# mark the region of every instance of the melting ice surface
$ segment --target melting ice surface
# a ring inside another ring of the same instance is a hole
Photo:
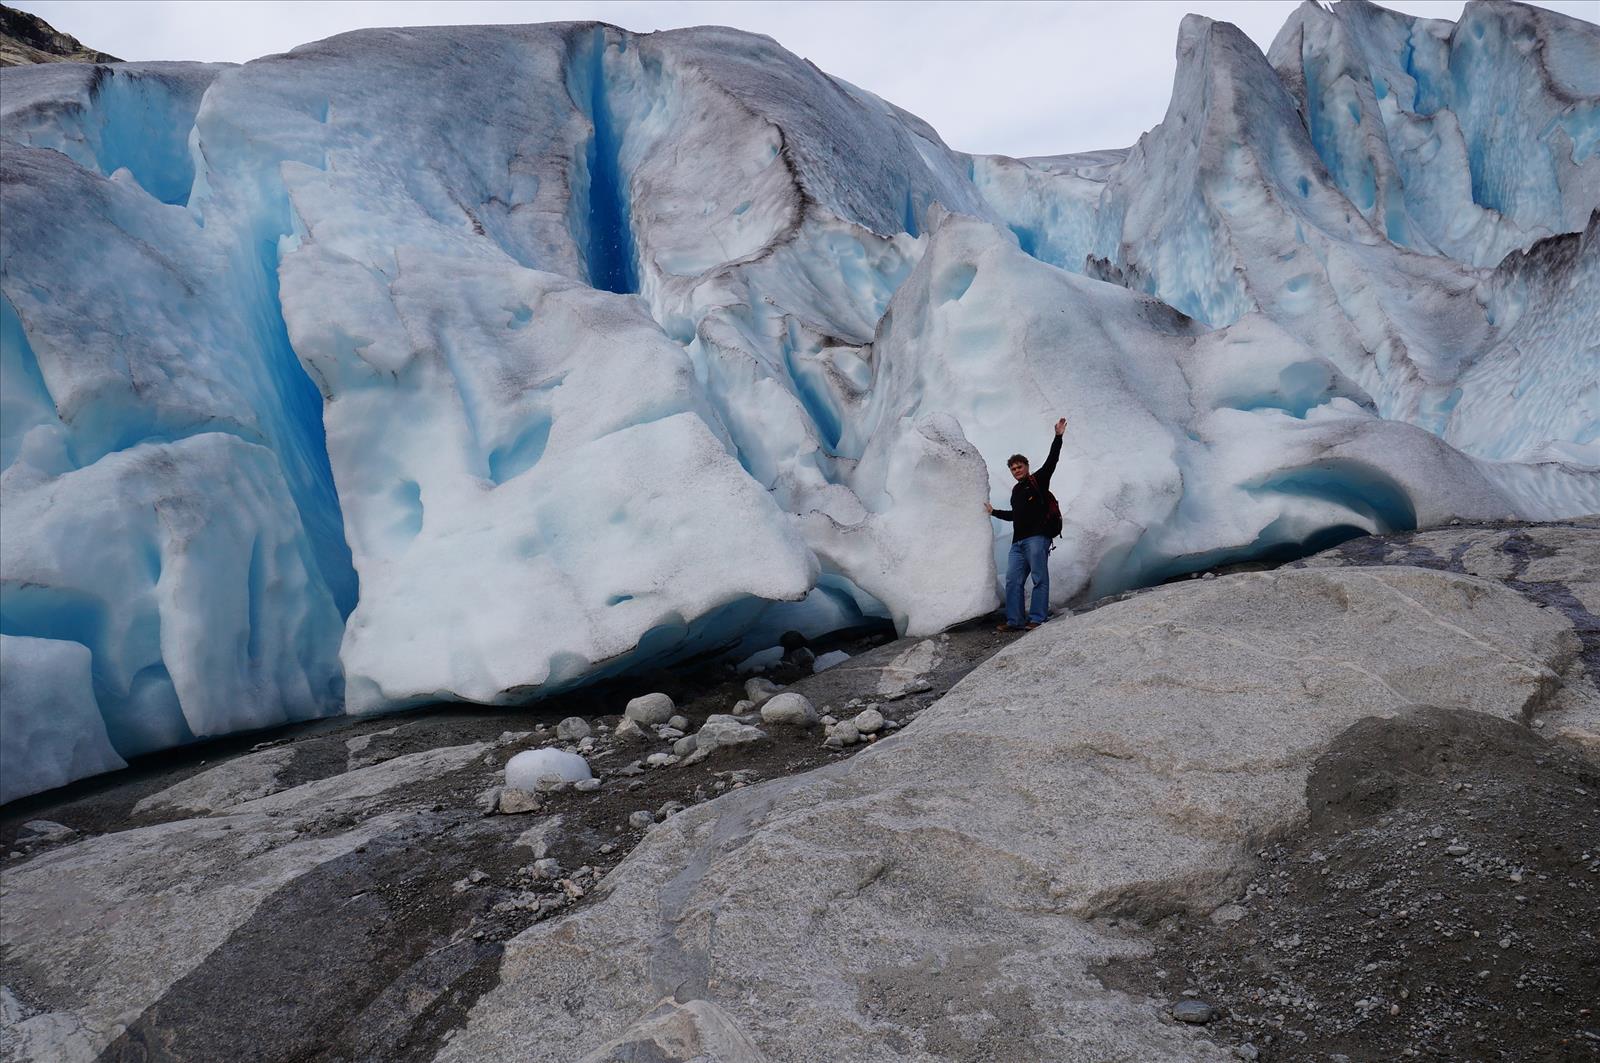
[[[1130,149],[1030,160],[962,155],[917,118],[757,37],[719,28],[636,36],[597,24],[361,31],[246,64],[57,65],[0,72],[4,226],[0,286],[0,800],[36,792],[196,738],[334,713],[381,711],[440,698],[505,704],[693,652],[760,650],[789,627],[815,634],[884,616],[906,633],[930,632],[990,610],[1009,529],[981,515],[1009,452],[1043,454],[1056,416],[1070,420],[1056,488],[1067,522],[1051,564],[1057,606],[1246,557],[1290,557],[1354,535],[1474,517],[1550,518],[1600,509],[1600,29],[1512,3],[1472,4],[1458,26],[1351,3],[1299,9],[1266,56],[1230,25],[1185,20],[1171,110]]]

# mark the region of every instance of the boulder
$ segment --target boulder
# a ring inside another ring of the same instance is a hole
[[[859,713],[852,721],[857,731],[862,734],[875,734],[883,729],[886,721],[880,711],[872,707]]]
[[[573,716],[561,720],[557,726],[556,732],[558,740],[566,742],[576,742],[589,737],[591,733],[591,728],[587,721],[581,717]]]
[[[676,712],[673,700],[667,694],[657,692],[644,695],[630,700],[625,709],[624,717],[644,726],[666,723]]]
[[[773,696],[760,706],[760,713],[763,723],[776,726],[809,727],[817,723],[818,716],[810,701],[804,695],[794,692],[786,692]]]
[[[687,759],[687,763],[697,763],[704,760],[714,752],[720,749],[742,746],[764,741],[769,737],[761,729],[741,723],[731,716],[713,713],[695,736],[695,750]]]

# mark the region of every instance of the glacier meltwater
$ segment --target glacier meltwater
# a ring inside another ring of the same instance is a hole
[[[0,800],[34,793],[200,737],[343,712],[376,712],[442,699],[503,705],[693,653],[760,649],[791,627],[813,635],[879,616],[916,635],[991,611],[1009,529],[982,514],[1013,450],[1041,456],[1058,415],[1070,423],[1055,488],[1066,524],[1049,563],[1058,607],[1236,560],[1293,557],[1351,536],[1469,518],[1554,518],[1600,510],[1600,27],[1510,2],[1471,2],[1457,23],[1413,18],[1354,0],[1299,8],[1265,54],[1230,24],[1183,21],[1170,111],[1130,148],[1029,160],[963,154],[911,114],[754,36],[717,27],[639,35],[595,23],[361,31],[244,64],[58,64],[0,72],[0,582]]]

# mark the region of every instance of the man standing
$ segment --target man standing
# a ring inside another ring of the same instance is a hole
[[[1066,425],[1065,417],[1056,422],[1048,458],[1036,473],[1030,473],[1028,458],[1020,454],[1011,455],[1007,464],[1016,482],[1012,490],[1010,510],[996,510],[987,501],[984,508],[992,517],[1014,523],[1013,543],[1010,550],[1006,583],[1006,622],[998,627],[1000,631],[1032,630],[1045,622],[1049,614],[1049,586],[1048,561],[1050,536],[1060,529],[1051,530],[1052,516],[1048,493],[1050,479],[1055,470]],[[1031,608],[1024,617],[1024,579],[1031,575],[1033,583]]]

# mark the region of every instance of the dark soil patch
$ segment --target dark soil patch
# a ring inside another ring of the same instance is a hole
[[[1350,727],[1318,761],[1307,783],[1310,824],[1302,833],[1259,853],[1260,870],[1237,905],[1226,906],[1209,918],[1173,916],[1162,923],[1153,959],[1109,965],[1101,971],[1106,984],[1175,1002],[1194,994],[1220,1011],[1205,1034],[1240,1046],[1243,1058],[1337,1061],[1409,1059],[1567,1061],[1600,1059],[1600,765],[1577,750],[1545,739],[1521,724],[1467,711],[1420,708],[1394,719],[1367,718]]]

